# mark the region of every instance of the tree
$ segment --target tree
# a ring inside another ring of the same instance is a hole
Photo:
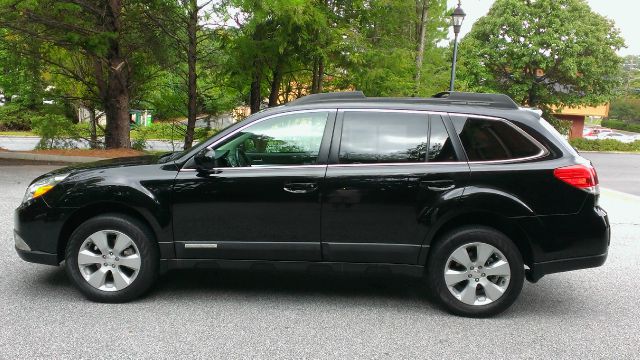
[[[167,67],[171,70],[176,71],[183,77],[187,96],[187,125],[184,142],[184,148],[188,149],[192,146],[194,138],[194,132],[196,120],[200,106],[198,79],[200,71],[199,62],[215,62],[212,56],[215,49],[211,49],[211,44],[217,31],[205,27],[206,22],[214,12],[213,0],[204,1],[190,0],[156,0],[149,2],[144,14],[150,21],[150,25],[158,28],[168,39],[177,60],[174,64]]]
[[[367,2],[353,13],[358,36],[347,37],[349,58],[346,66],[351,82],[370,96],[429,96],[446,88],[448,65],[446,49],[438,47],[437,43],[445,37],[447,24],[446,1],[436,0],[387,0]]]
[[[619,72],[621,61],[615,52],[625,45],[619,31],[612,21],[592,11],[584,0],[497,0],[487,15],[476,22],[471,31],[461,42],[459,58],[461,62],[460,84],[470,90],[503,92],[508,94],[521,104],[538,107],[547,110],[553,107],[571,106],[584,104],[595,105],[608,101],[619,86]]]
[[[105,143],[107,148],[130,148],[129,127],[129,105],[136,62],[140,60],[138,53],[143,50],[145,36],[136,25],[136,19],[141,16],[137,10],[141,2],[114,0],[42,0],[36,1],[14,0],[2,0],[0,4],[0,26],[21,35],[36,39],[46,45],[66,50],[71,54],[79,54],[92,63],[93,70],[90,81],[94,81],[100,102],[105,112],[107,122],[105,134]],[[67,69],[69,74],[75,73],[77,69]]]

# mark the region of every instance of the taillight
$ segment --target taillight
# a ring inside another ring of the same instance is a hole
[[[577,188],[592,192],[597,192],[598,179],[596,171],[592,166],[584,165],[573,165],[571,166],[556,168],[554,171],[554,176],[566,183]]]

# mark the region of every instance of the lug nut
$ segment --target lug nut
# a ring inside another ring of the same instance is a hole
[[[479,278],[475,278],[475,281],[478,282],[479,282]]]
[[[119,257],[117,257],[116,256],[115,261],[119,261]]]
[[[484,277],[487,275],[484,273],[482,273],[481,276]]]
[[[113,253],[111,252],[109,252],[109,255],[113,255]]]
[[[472,266],[471,265],[470,270],[474,270],[474,267]]]
[[[105,259],[106,259],[106,255],[102,255],[102,258]]]
[[[478,266],[478,269],[482,269],[482,266]]]
[[[114,264],[112,264],[112,268],[115,268],[116,265]]]
[[[102,264],[105,266],[108,266],[108,264],[106,263]]]
[[[473,275],[469,274],[468,277],[471,278],[472,276]]]

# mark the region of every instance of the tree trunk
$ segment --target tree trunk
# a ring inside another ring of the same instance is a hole
[[[258,61],[254,61],[254,72],[250,92],[250,109],[252,114],[260,111],[261,97],[261,69],[258,67],[260,66]]]
[[[96,116],[95,109],[91,104],[88,108],[87,106],[89,112],[90,130],[90,148],[95,150],[98,146],[96,123],[97,121]]]
[[[314,60],[312,72],[312,78],[311,93],[313,94],[317,93],[318,81],[319,81],[318,76],[318,60],[316,57]]]
[[[318,71],[317,78],[316,93],[321,93],[322,91],[323,86],[324,70],[324,62],[322,57],[321,56],[318,60]]]
[[[188,66],[188,91],[187,128],[184,143],[184,149],[188,149],[192,147],[193,143],[195,126],[197,114],[197,73],[196,69],[197,57],[197,36],[198,14],[198,7],[197,0],[190,0],[190,6],[187,32],[188,36],[187,58]]]
[[[283,74],[282,73],[282,61],[279,59],[273,72],[273,79],[272,79],[268,106],[270,107],[278,105],[278,101],[279,95],[280,85],[282,81]]]
[[[105,138],[106,149],[117,148],[131,148],[130,138],[129,93],[129,84],[128,69],[125,61],[122,56],[117,36],[114,36],[110,41],[106,57],[108,69],[107,89],[105,105],[105,113],[107,122]],[[120,20],[122,9],[122,4],[121,0],[109,0],[106,15],[109,18],[105,22],[110,31],[119,34],[121,30],[121,25]]]
[[[426,37],[426,29],[428,14],[428,0],[421,0],[422,5],[419,25],[418,38],[417,50],[416,59],[416,68],[415,83],[414,96],[417,95],[420,87],[422,65],[423,65],[424,54]]]

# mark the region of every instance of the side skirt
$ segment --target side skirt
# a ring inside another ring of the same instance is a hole
[[[241,260],[211,259],[160,259],[160,265],[162,273],[175,269],[208,269],[231,270],[241,270],[262,272],[275,271],[281,271],[311,273],[350,273],[372,275],[376,276],[389,275],[399,275],[415,277],[422,277],[424,274],[424,266],[417,265],[375,263],[320,262],[290,261]]]

